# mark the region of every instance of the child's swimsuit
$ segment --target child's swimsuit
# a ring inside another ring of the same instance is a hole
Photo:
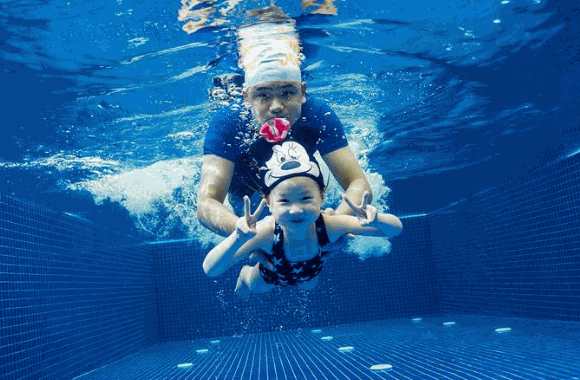
[[[293,285],[311,280],[322,271],[323,263],[322,258],[329,252],[323,252],[321,247],[329,243],[329,240],[322,215],[321,214],[315,222],[316,228],[317,238],[319,246],[319,251],[318,255],[308,261],[294,262],[288,260],[284,253],[284,236],[282,228],[276,223],[274,233],[274,241],[271,253],[264,252],[266,258],[276,266],[276,272],[271,271],[261,264],[259,266],[260,272],[265,282],[269,284],[284,286]]]

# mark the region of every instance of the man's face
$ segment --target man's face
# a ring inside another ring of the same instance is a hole
[[[306,100],[305,96],[306,84],[297,82],[273,81],[251,87],[244,94],[244,98],[251,108],[253,117],[261,124],[268,122],[269,124],[274,125],[273,118],[286,118],[292,125],[297,121],[301,114],[301,109],[302,105]]]

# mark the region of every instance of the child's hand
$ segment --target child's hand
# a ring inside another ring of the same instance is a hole
[[[356,217],[359,219],[361,226],[373,226],[377,221],[377,210],[374,206],[368,205],[369,193],[365,191],[363,195],[363,198],[360,206],[355,205],[344,193],[342,196],[342,198],[349,206],[354,212]]]
[[[244,216],[238,219],[236,226],[236,232],[239,237],[246,238],[248,239],[256,235],[256,224],[261,213],[266,204],[265,198],[262,200],[255,213],[251,214],[250,209],[250,200],[248,196],[244,196]]]

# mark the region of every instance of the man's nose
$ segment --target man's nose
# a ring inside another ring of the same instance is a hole
[[[278,113],[282,112],[284,107],[282,102],[276,97],[274,97],[270,105],[270,112],[274,113]]]

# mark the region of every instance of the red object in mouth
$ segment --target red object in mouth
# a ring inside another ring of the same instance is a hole
[[[270,125],[269,123],[265,123],[260,130],[260,135],[264,138],[269,142],[273,143],[277,143],[285,139],[287,135],[290,128],[290,123],[288,120],[281,118],[274,118],[274,126]]]

